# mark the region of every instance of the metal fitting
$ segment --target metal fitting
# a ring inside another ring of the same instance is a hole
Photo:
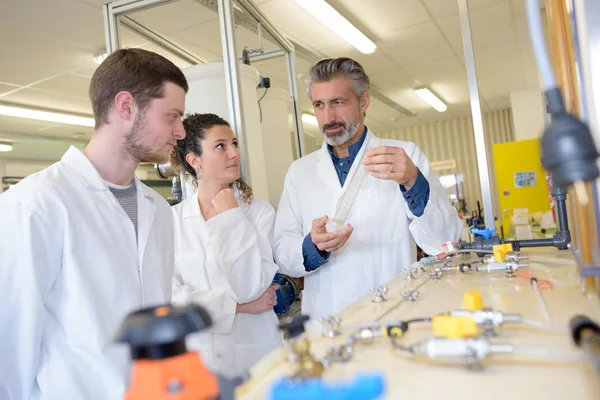
[[[508,277],[514,277],[514,272],[521,268],[525,268],[529,265],[525,263],[520,264],[514,261],[506,261],[504,262],[488,262],[486,266],[487,271],[491,273],[494,272],[505,272]]]
[[[379,287],[370,289],[371,292],[375,292],[375,298],[371,301],[377,303],[383,302],[388,300],[382,295],[387,294],[388,290],[388,288],[383,286],[379,286]]]
[[[323,336],[331,338],[341,335],[340,328],[341,322],[341,318],[337,316],[332,316],[330,317],[321,319],[320,322],[325,326],[326,330],[323,334]]]
[[[408,291],[404,291],[403,294],[403,298],[407,300],[409,302],[413,302],[417,300],[419,296],[419,292],[416,290],[410,290]]]
[[[483,330],[483,336],[492,337],[497,335],[494,329],[501,326],[506,322],[519,322],[522,317],[518,314],[505,314],[499,311],[495,311],[491,309],[484,309],[473,311],[465,310],[456,310],[451,312],[451,316],[470,316],[479,328]]]
[[[512,253],[507,253],[505,256],[506,261],[510,261],[518,263],[521,260],[527,260],[529,259],[529,255],[525,254],[514,253],[510,252]]]

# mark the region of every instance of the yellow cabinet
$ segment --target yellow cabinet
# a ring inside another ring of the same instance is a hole
[[[551,210],[551,204],[545,171],[542,166],[539,139],[533,139],[492,145],[493,151],[500,208],[500,214],[504,232],[506,236],[510,230],[514,210],[523,209],[528,209],[529,213],[544,212]]]

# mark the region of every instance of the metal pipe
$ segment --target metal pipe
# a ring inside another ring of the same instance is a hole
[[[487,229],[492,229],[495,227],[494,220],[494,214],[492,198],[485,138],[479,97],[476,68],[472,42],[468,0],[458,0],[459,11],[460,15],[463,44],[469,89],[471,109],[475,140],[482,197],[484,212],[485,225]]]
[[[264,50],[263,39],[262,25],[259,21],[257,24],[258,37],[259,41],[259,48],[261,51],[262,52]]]
[[[286,50],[286,61],[288,73],[288,79],[290,96],[292,103],[292,110],[294,122],[295,139],[298,156],[301,157],[305,154],[305,147],[303,133],[302,121],[296,71],[295,70],[295,50],[294,45],[279,32],[279,31],[269,20],[251,1],[245,0],[238,0],[238,4],[250,14],[258,23],[258,30],[262,33],[262,29],[266,30],[281,47]]]
[[[275,49],[273,50],[268,50],[261,53],[251,54],[249,56],[251,62],[255,62],[262,61],[274,58],[282,57],[286,55],[288,53],[279,49]]]
[[[295,139],[298,157],[300,158],[305,155],[304,131],[301,117],[302,113],[300,105],[298,86],[296,77],[295,60],[295,52],[291,51],[286,54],[286,61],[288,73],[288,78],[290,94],[290,99],[292,102],[292,108],[294,117],[293,120],[294,124],[293,128],[295,133]]]
[[[206,61],[199,58],[180,46],[167,39],[127,16],[122,16],[120,20],[122,24],[133,32],[162,48],[172,53],[179,58],[193,65],[204,63],[206,63]]]
[[[106,51],[109,54],[121,48],[119,28],[120,16],[130,12],[135,12],[158,6],[162,4],[172,2],[178,0],[122,0],[116,2],[108,3],[103,6],[105,33]]]
[[[173,2],[178,0],[123,0],[110,3],[112,9],[115,16],[117,16],[132,12],[138,12],[146,9],[155,7],[165,3]]]
[[[549,310],[542,293],[540,289],[536,278],[534,277],[535,278],[531,278],[531,284],[533,289],[541,308],[544,315],[547,321],[548,322],[552,323],[552,319]]]
[[[233,10],[232,0],[218,0],[218,6],[223,54],[223,61],[225,69],[225,77],[227,94],[229,109],[229,117],[232,128],[238,139],[241,152],[240,168],[245,180],[251,185],[251,172],[248,164],[249,156],[243,109],[241,84],[238,61],[236,56],[235,37],[235,24]]]
[[[294,47],[292,43],[286,39],[268,19],[251,1],[245,0],[237,0],[238,4],[250,14],[273,38],[281,47],[290,52],[294,52]]]
[[[103,6],[103,11],[105,30],[105,37],[106,49],[108,55],[120,48],[120,43],[117,17],[113,14],[112,3],[108,3]]]

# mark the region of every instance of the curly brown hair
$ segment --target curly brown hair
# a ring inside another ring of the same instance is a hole
[[[210,129],[215,126],[225,126],[230,127],[229,123],[222,118],[214,114],[206,113],[207,114],[194,113],[186,116],[183,120],[183,124],[186,134],[185,138],[177,141],[177,145],[171,153],[171,164],[175,170],[182,171],[187,175],[193,178],[194,185],[197,185],[198,178],[197,173],[191,165],[186,161],[186,155],[192,153],[198,156],[202,156],[202,142]],[[250,186],[241,177],[234,182],[230,184],[230,188],[239,191],[242,201],[247,204],[250,204],[253,198],[253,192]]]

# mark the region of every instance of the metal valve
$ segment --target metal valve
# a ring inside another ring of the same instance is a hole
[[[510,261],[518,263],[521,260],[527,260],[529,259],[529,255],[525,254],[513,253],[507,253],[505,257],[506,261]]]
[[[404,291],[403,293],[403,297],[409,302],[413,302],[417,300],[419,296],[419,292],[417,290],[414,290],[410,291]]]
[[[370,291],[376,293],[376,297],[371,301],[377,303],[383,302],[388,300],[382,295],[387,294],[388,290],[388,288],[383,286],[380,286],[376,288],[371,288]]]
[[[511,278],[514,278],[515,276],[514,272],[518,270],[519,269],[524,268],[529,266],[529,264],[525,263],[520,264],[516,261],[507,261],[506,264],[506,268],[507,276]]]
[[[353,338],[348,338],[343,344],[338,347],[330,347],[327,353],[322,362],[326,367],[333,363],[344,363],[350,361],[352,357],[354,349],[353,348],[355,341]]]
[[[338,336],[342,333],[339,331],[341,323],[341,318],[337,316],[332,316],[327,318],[323,318],[319,321],[326,327],[326,331],[323,334],[323,336],[331,338]]]
[[[441,267],[436,267],[433,271],[429,271],[428,274],[429,275],[431,279],[439,280],[442,276],[444,271]]]

